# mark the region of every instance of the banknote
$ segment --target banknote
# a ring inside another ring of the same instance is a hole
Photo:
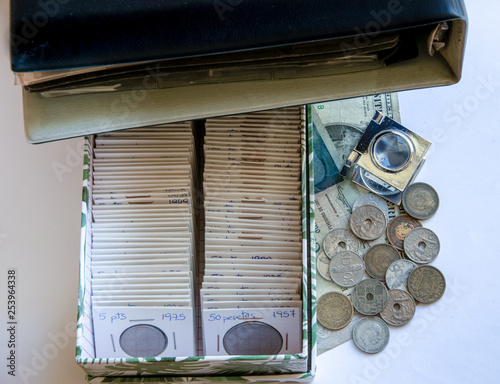
[[[313,124],[315,195],[316,222],[315,226],[316,248],[317,257],[324,256],[323,241],[327,233],[336,228],[349,229],[349,219],[355,201],[368,191],[347,180],[341,179],[339,172],[348,156],[361,136],[376,110],[393,117],[396,121],[400,121],[399,107],[397,94],[381,94],[370,96],[311,105],[309,109],[310,123]],[[352,328],[361,317],[355,314],[350,324],[345,328],[339,331],[331,331],[317,324],[318,353],[320,354],[352,339]],[[345,288],[325,279],[317,273],[317,298],[321,297],[325,293],[331,291],[338,291],[350,296],[354,288]],[[387,242],[385,234],[378,239],[373,241],[360,240],[360,247],[358,253],[361,257],[373,245]],[[388,220],[400,214],[400,208],[387,201]]]
[[[350,230],[349,223],[349,218],[351,214],[353,205],[362,194],[369,193],[349,180],[345,180],[315,195],[315,227],[316,249],[317,258],[324,255],[323,244],[324,237],[332,230],[339,228]],[[318,297],[324,293],[333,290],[337,290],[345,294],[349,295],[353,288],[342,288],[333,283],[318,276],[317,287],[317,291]],[[383,243],[388,243],[385,232],[380,238],[372,241],[367,241],[359,239],[360,245],[358,253],[362,257],[370,247],[376,244]],[[390,220],[401,213],[400,207],[392,203],[387,201],[388,219]]]
[[[342,181],[339,173],[348,157],[377,110],[399,122],[400,122],[399,105],[397,93],[388,93],[336,101],[309,105],[309,122],[312,126],[314,138],[314,161],[315,193],[322,191]]]

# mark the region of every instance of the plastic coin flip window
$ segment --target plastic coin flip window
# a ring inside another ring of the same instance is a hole
[[[431,144],[420,136],[377,111],[375,115],[362,136],[349,156],[341,172],[342,176],[367,189],[383,198],[396,204],[400,204],[404,190],[414,180],[425,160],[425,155]]]
[[[265,323],[259,322],[244,322],[233,327],[227,331],[223,338],[223,344],[224,348],[229,355],[278,355],[283,346],[283,338],[280,333],[273,327]]]
[[[154,326],[143,324],[135,325],[128,328],[121,334],[119,342],[120,342],[120,346],[125,353],[133,357],[154,357],[159,355],[167,348],[168,342],[168,338],[162,330]]]

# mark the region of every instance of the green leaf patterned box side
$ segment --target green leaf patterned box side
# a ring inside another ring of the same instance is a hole
[[[230,383],[233,384],[258,384],[287,383],[306,383],[312,381],[312,376],[309,372],[302,374],[284,374],[277,376],[215,376],[193,377],[169,377],[163,376],[141,377],[88,377],[88,381],[92,384],[119,383],[125,384],[146,383],[153,383],[157,384],[166,383],[183,383],[190,382],[202,384]]]

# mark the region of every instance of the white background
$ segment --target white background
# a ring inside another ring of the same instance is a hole
[[[498,0],[467,1],[470,23],[463,77],[459,85],[400,93],[402,123],[434,143],[418,180],[432,184],[440,194],[441,204],[438,213],[424,224],[440,235],[441,253],[434,263],[446,276],[448,285],[445,296],[437,303],[427,306],[420,305],[413,321],[403,328],[391,328],[391,341],[386,350],[378,355],[367,355],[357,350],[351,341],[318,357],[316,383],[464,383],[493,382],[500,374],[500,365],[497,361],[500,336],[499,234],[500,192],[499,150],[500,114],[500,53],[498,33],[500,6]],[[9,61],[9,6],[7,0],[1,0],[0,13],[0,383],[85,383],[84,372],[74,363],[75,347],[74,325],[77,306],[82,167],[81,139],[38,145],[27,144],[23,132],[21,89],[14,86]],[[6,277],[8,268],[16,268],[18,276],[17,378],[7,376],[7,318]]]

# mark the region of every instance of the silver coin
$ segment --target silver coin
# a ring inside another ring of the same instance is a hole
[[[387,219],[383,212],[377,207],[370,205],[364,205],[352,212],[350,219],[350,227],[353,233],[359,238],[365,240],[374,240],[380,237],[385,232],[387,224]]]
[[[360,314],[371,316],[380,313],[384,308],[387,302],[387,288],[378,279],[366,279],[357,284],[351,296],[351,299],[354,307]]]
[[[367,273],[372,277],[381,280],[385,279],[386,272],[388,268],[393,262],[401,259],[401,256],[398,250],[392,246],[388,244],[376,244],[367,250],[364,256],[364,260]]]
[[[421,227],[412,229],[406,236],[404,240],[404,250],[407,257],[414,262],[421,264],[427,264],[435,260],[439,253],[440,247],[440,243],[436,234],[430,229]]]
[[[223,338],[223,344],[224,348],[229,355],[276,355],[280,353],[283,345],[283,338],[280,333],[273,327],[263,322],[249,321],[236,325],[227,331]]]
[[[324,254],[320,254],[317,259],[317,270],[321,277],[328,281],[332,281],[329,272],[330,259],[325,256]]]
[[[385,280],[387,285],[390,290],[394,290],[397,289],[407,291],[407,285],[408,277],[411,272],[418,267],[413,261],[401,259],[396,261],[391,264],[387,270]]]
[[[434,215],[439,206],[439,196],[433,187],[425,183],[414,183],[407,187],[403,194],[402,203],[407,213],[411,216],[421,220],[427,219]]]
[[[128,328],[120,335],[119,342],[121,349],[128,355],[134,357],[155,357],[159,355],[167,348],[168,342],[168,338],[162,330],[154,326],[146,324],[138,324]]]
[[[350,251],[357,252],[359,248],[360,244],[358,239],[353,236],[349,231],[341,228],[339,228],[331,231],[326,235],[323,241],[323,249],[326,255],[330,258],[336,253],[342,251]]]
[[[383,350],[388,344],[390,335],[388,326],[383,320],[377,317],[373,317],[369,318],[362,318],[353,328],[353,340],[356,346],[362,351],[366,353],[377,353]]]
[[[383,199],[376,195],[372,193],[368,193],[360,196],[355,202],[352,209],[353,211],[360,207],[364,205],[371,205],[376,207],[380,209],[384,214],[388,221],[389,214],[389,210],[387,202]]]
[[[388,293],[388,300],[385,308],[381,311],[380,315],[383,320],[390,325],[395,326],[402,326],[406,324],[414,317],[416,306],[414,299],[408,292],[401,290],[390,290]]]
[[[365,272],[365,266],[361,257],[355,253],[350,251],[341,251],[334,254],[330,262],[329,271],[331,279],[337,284],[342,287],[353,287],[361,281]]]

